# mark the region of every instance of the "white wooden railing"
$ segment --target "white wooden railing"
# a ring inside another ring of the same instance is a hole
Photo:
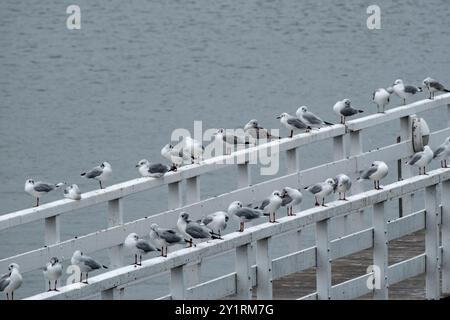
[[[436,234],[440,225],[436,187],[442,183],[443,193],[449,191],[447,170],[435,170],[428,176],[412,177],[409,167],[402,168],[402,181],[387,186],[381,191],[362,192],[360,184],[354,182],[353,195],[350,202],[334,202],[327,208],[315,208],[303,211],[298,216],[282,218],[277,225],[263,224],[249,228],[244,234],[232,233],[225,236],[225,240],[202,243],[195,248],[179,250],[170,254],[168,258],[153,258],[145,261],[142,268],[123,267],[122,241],[131,231],[146,235],[151,224],[155,222],[164,226],[174,226],[181,210],[200,216],[216,210],[223,210],[234,200],[252,203],[259,201],[275,189],[285,186],[305,186],[342,172],[354,177],[374,160],[392,161],[407,158],[413,154],[411,139],[411,115],[444,106],[446,118],[450,118],[450,94],[444,94],[433,100],[424,100],[376,114],[350,121],[345,126],[337,125],[239,151],[231,155],[210,158],[197,165],[187,166],[161,179],[139,178],[83,194],[81,201],[61,200],[0,216],[0,231],[38,220],[45,220],[45,247],[40,248],[0,260],[0,271],[12,262],[20,263],[22,273],[40,268],[53,256],[68,257],[78,248],[90,252],[108,249],[111,265],[118,268],[92,278],[90,285],[74,284],[61,288],[61,292],[40,294],[29,298],[37,299],[58,298],[82,298],[101,292],[104,298],[120,298],[124,287],[160,273],[170,271],[172,277],[171,292],[166,298],[220,298],[234,293],[240,298],[250,298],[252,284],[258,286],[258,297],[271,298],[271,280],[317,265],[317,291],[308,298],[353,298],[368,292],[365,283],[369,274],[331,287],[331,260],[374,246],[374,263],[380,266],[383,274],[383,289],[376,291],[376,297],[386,297],[387,286],[423,272],[427,269],[427,298],[438,298],[440,293],[435,284],[439,276],[432,272],[441,266],[439,244]],[[272,147],[276,144],[280,152],[286,152],[288,174],[250,186],[249,165],[244,162],[236,165],[239,173],[238,189],[200,202],[199,181],[201,175],[224,167],[226,159],[247,157]],[[59,216],[104,202],[108,202],[108,229],[60,242],[59,229]],[[164,185],[168,186],[169,198],[168,211],[123,224],[122,201],[126,196]],[[387,248],[386,239],[391,240],[426,227],[427,250],[424,254],[394,265],[387,266]],[[224,253],[236,249],[236,268],[234,273],[203,283],[186,279],[199,271],[202,258]],[[363,153],[361,131],[396,119],[400,120],[402,142]],[[330,219],[334,221],[360,211],[374,206],[373,226],[335,239],[330,239],[329,229]],[[299,168],[299,151],[302,146],[333,138],[334,161],[311,168]],[[442,214],[443,272],[443,291],[448,292],[450,286],[448,278],[448,259],[444,253],[448,250],[449,232],[448,214]],[[291,240],[290,254],[271,260],[269,253],[272,236],[288,236]],[[402,197],[403,217],[387,223],[384,212],[384,202]],[[316,223],[316,247],[301,249],[298,230]],[[425,188],[426,200],[425,210],[413,213],[410,195]],[[450,135],[450,128],[431,133],[430,144],[433,148]],[[251,243],[256,242],[256,270],[251,261]],[[181,204],[181,183],[186,179],[186,202]],[[447,200],[442,197],[442,213],[448,212]],[[344,143],[347,139],[349,144],[348,153]]]

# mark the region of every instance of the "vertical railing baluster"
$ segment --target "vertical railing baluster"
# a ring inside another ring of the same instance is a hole
[[[168,186],[168,209],[174,209],[180,207],[181,207],[181,182],[177,182],[169,183]]]
[[[250,262],[251,244],[245,244],[236,248],[236,259],[235,263],[236,277],[236,299],[245,300],[250,300],[252,297],[251,265]]]
[[[250,165],[249,164],[247,161],[246,163],[240,164],[237,165],[238,173],[238,181],[237,186],[240,190],[240,188],[248,187],[251,183]]]
[[[257,299],[262,300],[272,300],[273,296],[272,285],[272,260],[270,254],[270,238],[265,238],[257,241],[257,252],[256,256],[257,274]]]
[[[55,244],[60,242],[60,217],[61,216],[58,215],[46,218],[45,219],[45,245],[50,245]]]
[[[179,267],[172,268],[170,272],[170,288],[171,296],[172,300],[184,300],[186,296],[186,290],[185,277],[184,266],[177,266]]]
[[[332,282],[330,249],[329,226],[329,219],[325,219],[316,223],[316,283],[318,298],[320,300],[327,300],[331,299],[331,288]]]
[[[333,138],[333,160],[336,161],[344,159],[345,155],[344,135],[340,135]],[[346,215],[335,218],[333,222],[335,226],[336,231],[335,232],[335,236],[338,237],[343,236],[347,234],[349,230],[349,222],[348,215]]]
[[[413,154],[412,139],[412,116],[408,116],[400,118],[400,131],[401,133],[400,138],[400,142],[409,141],[410,154]],[[402,217],[412,213],[412,209],[413,193],[411,193],[401,198],[401,209]],[[401,159],[401,179],[406,179],[412,177],[411,167],[405,163],[409,160],[409,156]]]
[[[199,176],[196,176],[186,179],[186,204],[190,204],[195,203],[200,201],[200,178]]]
[[[439,209],[437,195],[437,185],[432,185],[425,188],[425,201],[426,221],[425,240],[426,266],[426,299],[440,299],[439,267],[439,220],[438,222],[439,214]]]
[[[286,151],[286,168],[287,174],[292,174],[300,172],[300,148],[295,148]],[[301,250],[301,229],[298,230],[294,231],[287,234],[284,238],[285,243],[288,248],[288,252],[291,253]],[[285,207],[281,207],[278,211],[285,210]],[[298,188],[301,186],[290,186]],[[283,212],[280,214],[282,215],[285,213]]]
[[[350,131],[349,137],[350,141],[349,156],[356,156],[362,154],[363,150],[361,130],[355,131]],[[360,231],[364,226],[364,210],[360,210],[359,212],[353,214],[348,218],[353,218],[354,222],[353,221],[354,229],[352,230]],[[353,183],[351,188],[352,194],[360,193],[364,191],[362,184],[358,183]],[[350,176],[354,182],[360,173],[356,172]]]
[[[385,209],[385,202],[381,202],[374,204],[373,209],[374,244],[373,251],[373,257],[375,277],[380,277],[375,279],[376,284],[381,284],[379,288],[375,287],[374,294],[374,299],[383,300],[388,299],[388,248],[387,219]]]
[[[196,203],[200,201],[200,176],[195,176],[190,178],[186,179],[186,205]],[[201,268],[201,264],[198,262],[194,262],[189,264],[185,265],[185,286],[189,287],[193,286],[199,283]],[[192,215],[194,213],[187,212]]]
[[[442,206],[442,220],[441,231],[443,251],[442,254],[442,292],[446,294],[450,294],[450,195],[450,180],[445,180],[442,184],[441,196]],[[450,110],[450,104],[449,107]]]

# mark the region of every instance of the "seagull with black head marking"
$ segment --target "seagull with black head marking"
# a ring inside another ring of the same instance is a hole
[[[294,216],[293,211],[293,207],[301,203],[303,199],[303,195],[302,195],[301,191],[295,188],[288,187],[284,187],[281,192],[281,196],[282,200],[281,206],[287,208],[287,216]]]
[[[48,183],[40,181],[36,181],[36,182],[32,179],[27,179],[25,183],[25,185],[24,190],[29,194],[35,197],[36,197],[36,203],[35,207],[39,207],[39,201],[42,196],[47,194],[52,191],[65,185],[65,183],[63,182],[55,184]]]
[[[268,198],[264,199],[260,206],[255,209],[261,209],[264,213],[269,214],[269,222],[272,223],[276,223],[276,212],[281,206],[283,199],[282,200],[280,191],[276,190],[271,193],[271,194]]]
[[[199,163],[202,159],[203,161],[203,153],[205,149],[203,145],[198,141],[188,136],[186,136],[183,140],[183,145],[182,149],[183,153],[190,156],[192,160],[192,163],[196,162]]]
[[[95,167],[88,171],[81,173],[81,177],[82,176],[88,179],[93,179],[98,180],[100,185],[100,189],[103,189],[102,184],[102,182],[104,182],[108,180],[112,174],[112,169],[111,165],[107,162],[105,161],[100,164],[100,165]]]
[[[345,124],[346,117],[349,117],[365,111],[362,110],[353,108],[351,105],[351,100],[349,99],[343,99],[343,100],[336,102],[334,106],[333,107],[334,112],[341,117],[341,124]]]
[[[304,123],[312,128],[316,128],[318,129],[325,126],[330,126],[334,124],[323,120],[312,112],[308,110],[307,106],[300,106],[296,112],[296,116]]]
[[[81,200],[81,192],[77,184],[71,184],[66,187],[63,192],[64,193],[64,197],[69,199],[76,200]]]
[[[177,171],[177,170],[176,166],[168,166],[160,163],[156,163],[152,164],[146,159],[141,159],[136,166],[138,170],[142,177],[146,177],[159,178],[163,177],[166,173],[173,171]]]
[[[179,167],[186,164],[191,164],[194,162],[194,158],[188,153],[183,151],[183,146],[180,144],[176,146],[175,146],[171,144],[166,144],[161,150],[161,155],[172,163],[172,166]]]
[[[83,254],[83,252],[79,250],[76,250],[73,254],[72,258],[71,259],[71,264],[74,265],[78,266],[80,269],[80,282],[83,283],[88,284],[88,274],[89,272],[103,268],[109,268],[106,266],[101,264],[92,258]],[[84,272],[86,274],[85,281],[82,281],[82,278]]]
[[[228,213],[223,211],[218,211],[210,214],[209,214],[198,221],[197,222],[201,223],[208,227],[209,228],[215,233],[217,233],[220,237],[222,231],[226,229],[229,218]]]
[[[419,87],[411,85],[405,85],[403,81],[404,80],[398,79],[394,82],[392,89],[393,88],[394,93],[398,96],[403,99],[403,104],[406,105],[406,99],[418,93],[423,91],[421,87]]]
[[[149,232],[150,239],[154,245],[161,249],[161,256],[167,257],[168,251],[168,247],[179,244],[181,245],[186,243],[186,242],[182,235],[181,235],[172,229],[163,228],[159,227],[155,222],[150,227],[150,234]]]
[[[276,139],[280,139],[280,137],[271,134],[269,130],[264,128],[259,125],[257,120],[255,119],[251,119],[244,127],[244,131],[250,136],[257,141],[261,139],[263,140]]]
[[[189,219],[189,214],[185,212],[181,212],[177,222],[177,227],[181,234],[185,237],[185,241],[189,243],[189,247],[192,247],[193,243],[193,239],[222,239],[220,236],[204,225]]]
[[[22,285],[23,279],[21,274],[19,265],[16,263],[11,263],[8,267],[8,272],[4,274],[0,277],[0,292],[5,292],[7,300],[14,300],[14,292]]]
[[[275,118],[280,119],[280,121],[290,132],[290,136],[288,137],[292,138],[293,136],[294,130],[302,130],[307,131],[311,130],[311,127],[299,119],[284,112],[280,115]]]
[[[60,291],[58,290],[57,289],[57,284],[58,280],[62,277],[63,269],[62,265],[57,257],[52,257],[48,263],[46,265],[43,270],[44,277],[48,280],[48,283],[49,287],[48,291]],[[52,281],[54,284],[54,289],[52,289],[52,285],[51,287]]]
[[[369,168],[368,168],[362,172],[361,176],[357,179],[358,181],[365,180],[370,180],[374,181],[374,189],[379,190],[381,190],[380,184],[380,180],[387,176],[388,174],[388,167],[386,163],[382,161],[374,161]]]
[[[243,206],[242,202],[238,201],[235,201],[230,204],[228,208],[228,212],[229,214],[237,217],[240,221],[240,225],[239,232],[243,232],[244,230],[245,225],[243,225],[247,222],[250,222],[259,218],[264,215],[265,216],[269,216],[269,214],[268,213],[264,213],[262,210],[249,207],[245,206]]]
[[[423,168],[423,174],[423,175],[427,175],[426,171],[426,167],[432,160],[434,155],[432,150],[431,149],[427,144],[425,147],[424,145],[424,150],[416,153],[412,156],[410,160],[406,162],[406,164],[418,167],[419,169],[419,175],[421,175],[422,173],[421,169]]]
[[[385,106],[389,104],[390,102],[390,97],[393,92],[393,89],[394,88],[390,87],[386,89],[380,88],[373,92],[372,100],[377,106],[377,112],[380,113],[384,113],[385,111]]]
[[[330,178],[329,178],[324,181],[325,182],[321,182],[305,187],[304,189],[310,192],[314,195],[315,199],[315,206],[319,206],[321,205],[325,207],[326,207],[325,202],[325,197],[329,195],[333,192],[335,184],[334,179]],[[322,199],[321,203],[320,204],[319,199]]]
[[[247,146],[252,144],[249,140],[244,137],[237,136],[233,134],[226,132],[226,130],[222,128],[221,128],[214,134],[214,138],[221,142],[225,144],[227,153],[228,155],[231,154],[231,150],[233,150],[234,151],[236,147],[243,146]]]
[[[338,174],[334,179],[335,183],[334,190],[334,192],[338,192],[339,196],[339,200],[343,200],[347,201],[346,196],[346,192],[351,189],[352,184],[351,180],[347,175],[343,174]],[[343,193],[343,199],[341,196]]]
[[[429,95],[429,99],[434,99],[435,93],[438,92],[450,92],[450,90],[446,89],[445,86],[436,80],[430,77],[428,77],[423,80],[423,83],[429,92],[430,96]]]
[[[142,266],[142,255],[155,251],[160,251],[154,247],[147,241],[141,238],[136,234],[138,233],[130,233],[126,238],[124,242],[124,247],[129,250],[132,254],[134,254],[135,259],[134,263],[135,267],[138,266]],[[139,263],[138,260],[138,256],[139,258]]]

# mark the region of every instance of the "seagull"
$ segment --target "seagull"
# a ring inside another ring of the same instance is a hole
[[[294,216],[293,211],[293,207],[301,203],[303,199],[303,196],[299,189],[292,188],[288,187],[284,187],[281,192],[281,196],[282,200],[281,206],[286,206],[287,210],[287,215],[290,216]]]
[[[380,88],[373,92],[373,101],[377,106],[377,112],[380,113],[384,113],[385,111],[385,107],[390,101],[390,97],[393,92],[393,88],[391,87],[387,89],[381,88]]]
[[[112,169],[111,165],[107,162],[103,162],[98,166],[97,166],[86,172],[81,173],[81,176],[83,176],[89,179],[94,179],[98,180],[100,185],[100,189],[103,189],[102,184],[102,182],[108,180],[112,173]]]
[[[324,182],[320,182],[309,186],[304,188],[306,190],[312,193],[315,197],[315,206],[319,206],[321,205],[325,207],[326,207],[325,202],[324,204],[325,198],[325,197],[329,195],[333,192],[335,184],[335,181],[331,178],[327,178]],[[322,204],[319,203],[319,199],[322,199]]]
[[[433,153],[434,154],[433,159],[440,159],[441,164],[441,168],[448,168],[447,163],[447,159],[450,155],[450,137],[447,137],[445,140]]]
[[[57,289],[57,282],[61,277],[63,272],[63,268],[62,265],[57,257],[52,257],[50,260],[43,269],[43,272],[44,276],[48,281],[49,287],[48,291],[60,291],[58,290]],[[54,284],[54,289],[51,288],[51,284],[53,280]]]
[[[104,268],[108,268],[107,266],[103,265],[102,265],[92,258],[83,254],[80,250],[76,250],[73,254],[72,258],[71,259],[71,264],[74,265],[78,266],[80,269],[80,282],[87,284],[88,284],[88,273],[94,270],[101,269],[102,267]],[[82,277],[83,273],[86,273],[86,277],[84,282],[82,281]]]
[[[39,207],[39,200],[41,196],[46,194],[53,190],[65,185],[65,183],[61,183],[53,184],[40,181],[35,182],[33,179],[27,179],[25,183],[25,187],[24,190],[29,194],[35,197],[36,197],[36,203],[35,207]]]
[[[263,200],[262,204],[258,207],[255,209],[261,209],[265,213],[269,214],[269,222],[273,223],[277,222],[275,218],[276,212],[280,207],[282,203],[283,200],[279,191],[275,189],[269,197]]]
[[[14,291],[18,289],[22,284],[23,280],[22,276],[20,273],[19,268],[20,270],[19,265],[15,263],[11,263],[8,267],[8,272],[4,274],[0,277],[0,292],[5,292],[6,294],[7,300],[10,300],[9,296],[11,295],[11,300],[14,300]]]
[[[410,160],[406,162],[406,164],[419,167],[419,175],[422,175],[421,168],[423,168],[423,174],[426,175],[426,167],[432,160],[434,155],[432,150],[431,149],[427,144],[425,147],[424,145],[424,150],[416,153],[412,156]]]
[[[161,228],[154,222],[150,227],[150,239],[156,246],[161,248],[161,256],[167,257],[168,251],[168,247],[178,244],[185,244],[186,242],[181,235],[174,230],[170,229]],[[164,252],[164,247],[165,249],[165,255]]]
[[[240,227],[239,232],[243,232],[244,230],[244,223],[247,222],[257,219],[264,215],[269,216],[270,215],[265,213],[261,210],[248,207],[244,207],[242,203],[239,201],[234,201],[229,205],[228,209],[228,213],[237,217],[240,221]]]
[[[341,118],[341,124],[345,124],[345,118],[351,116],[364,112],[363,110],[354,109],[351,105],[351,100],[347,99],[343,99],[343,100],[336,102],[336,103],[333,107],[334,112],[340,116]]]
[[[291,137],[292,139],[294,130],[303,130],[308,131],[312,128],[299,119],[286,113],[283,113],[276,118],[281,120],[280,121],[289,131],[290,129],[290,139]]]
[[[396,79],[393,85],[393,90],[396,95],[403,99],[403,103],[405,106],[406,102],[406,98],[423,91],[421,87],[418,87],[410,85],[404,85],[403,81],[400,79]]]
[[[269,132],[269,130],[259,126],[258,121],[255,119],[251,119],[244,127],[244,131],[255,140],[264,139],[264,140],[273,139],[280,139],[280,137],[273,135]]]
[[[166,144],[161,150],[161,155],[172,163],[173,166],[178,167],[179,167],[185,164],[191,164],[193,163],[193,159],[190,154],[190,153],[183,152],[183,148],[181,145],[177,146],[173,146],[172,144]]]
[[[450,92],[450,90],[446,89],[443,85],[436,80],[430,77],[427,77],[427,78],[423,80],[423,83],[426,87],[429,92],[430,95],[429,98],[434,100],[435,92]]]
[[[382,161],[374,161],[369,168],[366,169],[357,180],[359,181],[364,180],[369,180],[369,179],[374,181],[374,187],[377,191],[382,189],[380,186],[379,181],[388,175],[388,167],[386,163]]]
[[[321,127],[333,125],[333,123],[327,122],[323,120],[312,112],[308,111],[308,108],[305,106],[300,106],[296,112],[296,116],[304,123],[312,128],[321,128]]]
[[[150,162],[146,159],[141,159],[136,166],[138,170],[142,177],[147,177],[160,178],[162,177],[168,172],[177,170],[176,166],[168,166],[160,163],[154,164],[150,164]]]
[[[243,146],[252,144],[251,143],[251,142],[244,138],[230,133],[227,133],[225,129],[221,128],[215,133],[214,134],[214,138],[217,139],[226,145],[227,154],[231,154],[231,150],[235,151],[235,147]]]
[[[193,239],[222,239],[220,236],[204,225],[194,221],[189,220],[189,214],[185,212],[181,212],[177,222],[177,227],[181,234],[185,237],[185,241],[189,243],[189,247],[192,247]]]
[[[128,249],[133,255],[134,253],[135,260],[134,265],[135,267],[140,266],[142,266],[142,255],[147,253],[150,252],[159,250],[154,247],[148,242],[141,238],[135,233],[130,233],[126,238],[124,242],[124,247]],[[138,261],[138,255],[139,257],[139,264]]]
[[[183,147],[182,149],[183,153],[189,155],[192,159],[197,161],[199,163],[203,158],[204,146],[198,141],[188,136],[184,138],[183,143]]]
[[[339,200],[347,200],[345,194],[348,190],[350,190],[352,184],[351,180],[347,175],[343,174],[338,174],[334,179],[335,184],[334,187],[334,192],[338,191],[339,196]],[[343,198],[341,198],[341,194],[343,194]]]
[[[73,184],[68,186],[64,189],[64,197],[69,199],[76,200],[80,200],[81,198],[81,192],[77,184]]]
[[[223,211],[219,211],[212,213],[204,217],[199,221],[196,221],[202,223],[220,236],[221,235],[221,231],[225,229],[227,227],[227,223],[229,219],[228,213]]]

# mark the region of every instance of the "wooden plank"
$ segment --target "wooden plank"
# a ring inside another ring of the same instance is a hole
[[[301,272],[302,271],[315,266],[316,264],[316,246],[304,249],[298,252],[288,254],[278,258],[274,259],[272,263],[273,269],[273,278],[278,279],[293,273]]]

